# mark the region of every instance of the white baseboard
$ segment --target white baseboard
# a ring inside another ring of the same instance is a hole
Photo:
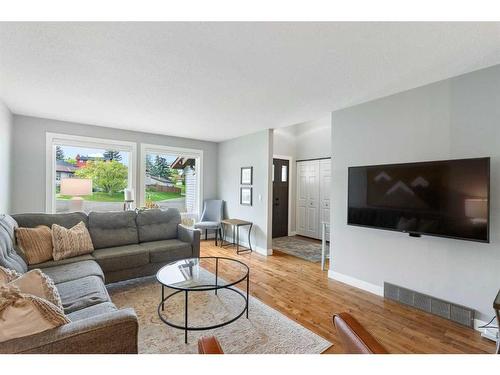
[[[297,234],[297,232],[295,231],[289,231],[288,236],[296,236]]]
[[[328,277],[330,278],[344,283],[380,296],[384,296],[383,287],[346,275],[332,270],[328,270]]]
[[[273,254],[273,249],[267,249],[259,247],[254,247],[253,249],[259,254],[267,256],[269,256]]]

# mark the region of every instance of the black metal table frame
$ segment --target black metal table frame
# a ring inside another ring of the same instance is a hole
[[[248,252],[252,252],[253,250],[251,244],[251,230],[253,226],[253,223],[243,224],[229,224],[222,222],[221,225],[222,230],[221,247],[228,246],[236,246],[236,250],[237,254]],[[241,226],[249,226],[248,235],[248,242],[249,248],[244,248],[240,250],[239,239],[239,230]],[[225,226],[227,225],[231,226],[232,230],[232,236],[233,240],[232,243],[225,241]],[[224,241],[228,243],[224,244]],[[236,241],[235,238],[235,233],[236,235]]]
[[[162,294],[161,301],[158,307],[158,317],[166,324],[175,328],[184,330],[185,334],[185,343],[188,344],[188,331],[198,331],[214,329],[227,325],[237,320],[246,312],[246,317],[248,320],[249,312],[249,267],[244,263],[235,259],[223,257],[200,257],[191,259],[215,259],[216,261],[215,284],[197,285],[199,286],[188,288],[181,288],[163,284],[157,277],[157,281],[162,285]],[[215,291],[216,296],[219,289],[227,289],[236,293],[242,297],[245,302],[245,307],[237,316],[225,322],[210,326],[192,327],[188,326],[188,306],[189,292]],[[247,271],[245,276],[232,283],[223,285],[218,285],[218,267],[219,259],[223,259],[239,263],[245,267]],[[184,324],[183,326],[170,322],[163,316],[162,312],[167,301],[174,296],[184,291],[185,306],[184,317]],[[232,287],[246,280],[246,295],[239,290]],[[165,296],[164,291],[165,287],[177,290],[166,297]]]

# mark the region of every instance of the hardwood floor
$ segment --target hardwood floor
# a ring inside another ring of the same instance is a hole
[[[306,261],[277,251],[268,257],[255,253],[236,255],[234,249],[215,247],[212,239],[201,243],[201,256],[224,256],[241,260],[250,267],[250,294],[333,343],[326,353],[342,353],[342,348],[332,323],[332,314],[339,312],[349,312],[365,326],[391,353],[495,353],[495,344],[481,337],[478,332],[446,320],[394,302],[328,278],[327,273],[320,270],[320,264]]]

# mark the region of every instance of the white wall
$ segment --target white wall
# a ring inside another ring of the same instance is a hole
[[[384,280],[476,309],[480,320],[489,320],[493,315],[492,303],[500,285],[500,65],[360,105],[334,112],[332,137],[333,153],[333,202],[331,239],[332,243],[332,268],[328,275],[350,281],[343,276],[351,277],[367,283],[365,287],[380,292]],[[346,225],[347,211],[347,170],[349,166],[474,157],[491,156],[491,203],[490,244],[431,237],[413,238],[401,233],[350,226]]]
[[[225,200],[225,218],[236,218],[250,221],[254,223],[251,235],[251,242],[257,251],[268,254],[271,247],[271,240],[270,235],[272,222],[270,215],[270,174],[272,154],[272,131],[267,130],[223,142],[218,144],[218,169],[217,184],[218,198]],[[240,206],[240,167],[253,167],[253,206]],[[241,228],[240,241],[247,242],[247,228]]]
[[[13,186],[11,211],[16,213],[31,212],[45,212],[45,202],[46,168],[45,164],[46,132],[50,132],[93,137],[126,141],[137,142],[137,187],[140,182],[140,167],[139,143],[153,144],[176,147],[183,147],[203,150],[203,193],[204,199],[216,198],[217,152],[217,143],[146,133],[83,124],[31,117],[14,115],[13,142]]]
[[[291,182],[289,186],[291,202],[292,202],[290,213],[291,217],[289,231],[295,232],[296,226],[296,160],[311,159],[330,157],[332,153],[331,148],[331,113],[316,120],[306,122],[291,126],[274,129],[273,134],[273,151],[274,155],[294,157],[290,167],[291,175]]]
[[[299,124],[295,126],[296,138],[296,156],[298,160],[305,159],[312,159],[330,157],[332,153],[331,140],[331,113],[316,120]]]
[[[11,204],[10,206],[11,196],[11,150],[12,128],[12,115],[10,111],[0,99],[0,214],[10,212]]]

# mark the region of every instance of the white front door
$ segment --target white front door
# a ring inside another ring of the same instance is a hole
[[[320,231],[319,211],[320,205],[320,176],[319,163],[316,159],[312,161],[297,162],[297,203],[296,226],[297,234],[315,238],[320,238]]]

